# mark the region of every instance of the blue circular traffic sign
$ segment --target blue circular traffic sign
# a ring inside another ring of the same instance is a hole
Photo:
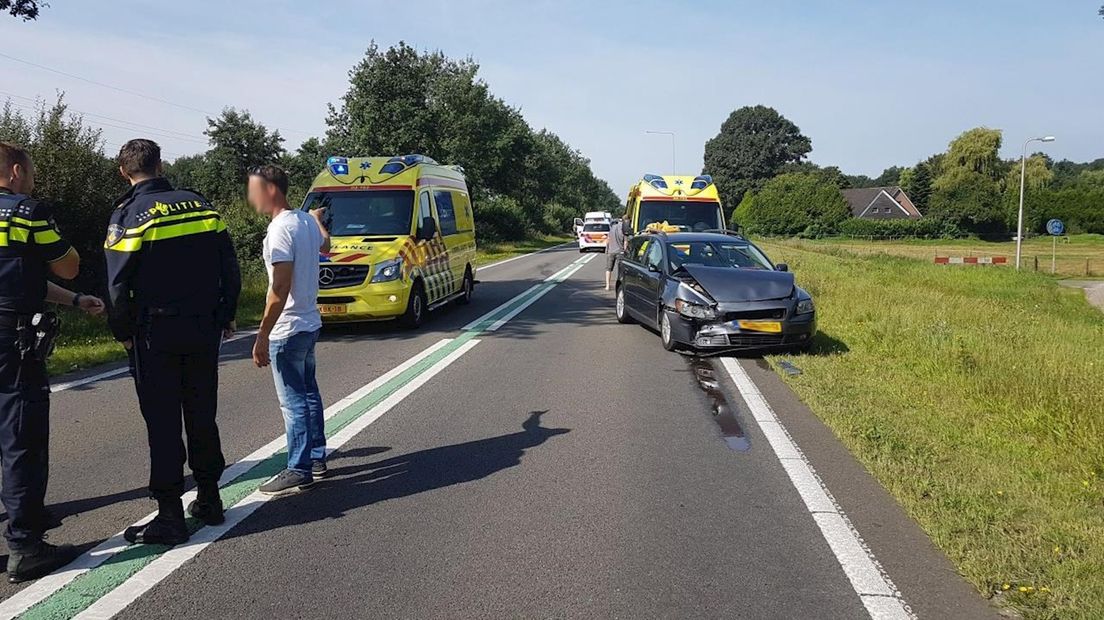
[[[1065,230],[1064,223],[1058,219],[1050,219],[1046,225],[1046,229],[1049,234],[1055,236],[1059,236],[1063,234]]]

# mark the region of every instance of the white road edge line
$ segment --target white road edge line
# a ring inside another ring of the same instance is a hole
[[[98,566],[112,556],[130,545],[120,532],[83,554],[63,569],[38,580],[4,601],[0,602],[0,619],[8,620],[17,616],[63,587],[80,575]],[[328,419],[369,393],[421,361],[449,343],[452,339],[442,339],[326,409],[324,415]],[[286,446],[286,438],[281,436],[274,439],[244,458],[229,466],[220,478],[220,487],[248,471]],[[138,526],[150,521],[157,514],[155,510],[131,525]],[[183,495],[182,501],[186,505],[194,499],[196,491],[192,490]]]
[[[738,389],[776,456],[779,460],[868,613],[873,620],[914,620],[915,616],[852,524],[783,426],[764,396],[737,360],[733,358],[721,358],[721,362]]]
[[[226,522],[218,526],[201,528],[187,543],[170,549],[96,602],[74,617],[78,620],[106,620],[120,612],[177,569],[250,515],[271,498],[255,491],[226,512]],[[479,343],[477,338],[464,343],[433,366],[399,389],[330,438],[328,445],[335,449],[341,447],[404,399]]]
[[[544,253],[565,247],[574,244],[570,241],[540,250],[508,258],[486,265],[476,267],[476,274],[480,271],[489,269],[524,258]]]

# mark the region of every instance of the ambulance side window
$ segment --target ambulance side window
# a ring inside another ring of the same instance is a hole
[[[448,191],[442,190],[434,191],[434,201],[436,206],[438,222],[442,236],[453,235],[457,233],[457,226],[455,209],[452,194]]]
[[[422,191],[419,196],[419,209],[418,218],[416,223],[419,231],[419,237],[424,238],[422,234],[423,224],[426,220],[426,218],[430,218],[432,221],[432,210],[429,193],[428,191]]]

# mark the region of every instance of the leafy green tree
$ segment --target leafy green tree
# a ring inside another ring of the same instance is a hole
[[[765,183],[762,189],[743,199],[734,214],[734,222],[752,234],[775,235],[799,235],[819,236],[835,232],[841,223],[851,216],[851,212],[837,185],[821,175],[804,173],[786,173],[778,176]]]
[[[964,132],[950,142],[944,163],[945,170],[960,168],[986,175],[992,178],[1000,178],[1000,163],[999,152],[1002,142],[1002,130],[979,127]]]
[[[892,166],[883,170],[882,174],[873,181],[875,187],[896,186],[900,184],[900,176],[903,169],[898,166]]]
[[[927,215],[948,221],[967,231],[978,233],[996,233],[1006,231],[1007,223],[1001,204],[1002,195],[1000,183],[986,175],[965,167],[959,166],[944,172],[934,184]]]
[[[545,228],[545,205],[555,202],[580,213],[592,206],[619,204],[616,196],[606,184],[593,176],[588,160],[549,131],[534,132],[517,110],[492,95],[487,84],[478,78],[478,65],[469,59],[455,61],[438,52],[420,53],[404,42],[383,51],[373,42],[360,62],[350,71],[350,86],[339,105],[330,107],[326,145],[332,154],[373,155],[424,153],[441,162],[463,165],[478,216],[481,202],[495,200],[498,206],[485,212],[511,218],[520,210],[523,230]]]
[[[47,3],[36,0],[0,0],[0,11],[7,11],[11,16],[20,18],[24,21],[28,21],[37,19],[41,8],[49,6]]]
[[[899,181],[902,188],[922,214],[926,213],[932,190],[932,177],[930,165],[925,162],[919,162],[916,166],[906,169],[901,173]]]
[[[796,125],[770,107],[759,105],[736,109],[722,125],[719,133],[705,144],[704,173],[713,175],[725,204],[737,204],[747,191],[756,189],[780,172],[786,164],[800,162],[812,149],[811,142]]]
[[[205,133],[213,146],[205,155],[202,163],[195,172],[197,185],[209,198],[219,200],[230,200],[243,198],[249,169],[259,165],[276,162],[283,156],[282,138],[278,131],[269,131],[265,126],[254,120],[248,111],[239,111],[227,107],[217,119],[208,119],[208,127]]]
[[[56,219],[60,229],[82,256],[82,268],[77,285],[85,290],[102,290],[102,246],[108,220],[116,200],[126,189],[115,162],[101,154],[103,144],[100,131],[86,126],[81,116],[69,113],[63,97],[59,97],[50,107],[43,105],[35,116],[26,117],[6,105],[0,117],[0,139],[20,144],[26,148],[34,161],[36,174],[35,197],[53,204]]]

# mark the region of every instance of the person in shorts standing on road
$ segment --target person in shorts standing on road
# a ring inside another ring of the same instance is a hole
[[[285,423],[288,448],[288,468],[259,487],[263,494],[278,496],[304,490],[327,473],[323,405],[316,378],[314,349],[321,329],[321,317],[316,304],[318,294],[319,252],[329,252],[330,238],[321,220],[325,209],[313,210],[313,216],[289,206],[287,201],[288,177],[282,169],[270,164],[251,169],[248,181],[248,199],[257,212],[270,218],[263,246],[263,256],[270,283],[264,312],[253,349],[253,359],[258,368],[271,365],[275,385]]]
[[[609,233],[607,237],[606,252],[605,290],[610,290],[612,275],[618,261],[623,255],[626,249],[626,239],[623,232],[621,220],[612,220]]]

